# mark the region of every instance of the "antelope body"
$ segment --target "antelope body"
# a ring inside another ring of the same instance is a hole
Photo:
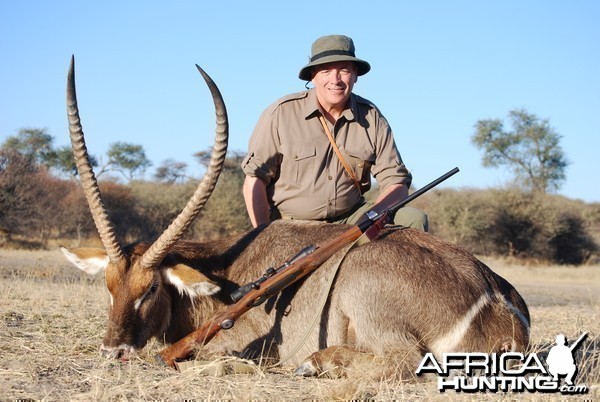
[[[381,361],[393,371],[429,351],[439,356],[446,352],[489,352],[524,351],[529,341],[529,314],[525,302],[510,284],[469,253],[432,235],[408,228],[390,227],[375,241],[351,249],[340,267],[331,291],[327,285],[335,257],[310,275],[244,315],[231,330],[222,331],[202,349],[202,353],[238,355],[247,358],[280,358],[289,354],[300,341],[318,310],[316,301],[326,292],[331,292],[328,302],[299,352],[291,360],[300,364],[297,374],[313,375],[362,360]],[[136,243],[123,248],[119,245],[106,212],[87,156],[76,102],[72,61],[67,92],[72,143],[84,190],[105,249],[82,248],[62,251],[72,263],[91,274],[104,271],[111,298],[108,327],[101,350],[109,356],[125,358],[144,346],[153,336],[170,344],[185,336],[231,302],[228,295],[238,287],[260,277],[268,267],[278,266],[308,244],[322,244],[346,230],[348,226],[323,223],[278,221],[238,236],[208,243],[200,243],[178,240],[194,219],[214,187],[224,160],[227,141],[227,122],[224,103],[213,82],[200,70],[213,94],[218,123],[211,165],[198,189],[181,214],[154,243]]]

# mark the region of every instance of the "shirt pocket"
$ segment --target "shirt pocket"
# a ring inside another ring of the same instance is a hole
[[[346,148],[346,152],[349,158],[349,162],[360,185],[361,191],[363,194],[371,188],[371,167],[375,162],[375,153],[369,149],[357,150],[359,149]]]
[[[314,185],[315,173],[316,148],[315,144],[309,143],[289,143],[287,144],[282,144],[283,156],[280,175],[279,179],[289,183],[295,183],[301,187]]]

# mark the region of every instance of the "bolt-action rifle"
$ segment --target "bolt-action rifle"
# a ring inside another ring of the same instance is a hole
[[[442,176],[416,191],[405,199],[396,203],[386,210],[380,213],[369,211],[366,215],[367,219],[345,231],[339,236],[319,246],[313,245],[307,246],[278,268],[268,268],[263,276],[252,282],[242,286],[230,295],[235,303],[215,315],[198,329],[160,352],[155,358],[163,364],[174,367],[176,361],[185,359],[197,349],[211,340],[220,330],[232,328],[236,320],[245,313],[275,295],[288,286],[312,272],[337,252],[356,241],[359,237],[364,235],[370,240],[375,240],[389,219],[397,210],[458,172],[457,167]]]
[[[569,346],[570,351],[573,351],[586,336],[587,338],[588,333],[586,332],[584,332],[576,341]]]

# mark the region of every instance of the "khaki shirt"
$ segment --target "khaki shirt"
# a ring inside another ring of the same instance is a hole
[[[321,113],[315,89],[285,96],[263,111],[249,142],[248,154],[241,165],[245,175],[259,178],[267,182],[267,194],[272,206],[276,207],[283,216],[309,220],[334,218],[351,210],[361,199],[361,195],[337,158],[318,118]],[[370,101],[352,94],[348,106],[331,130],[338,147],[359,178],[363,177],[363,171],[370,168],[382,191],[390,185],[402,183],[410,187],[411,175],[404,165],[395,143],[392,131],[387,121]]]

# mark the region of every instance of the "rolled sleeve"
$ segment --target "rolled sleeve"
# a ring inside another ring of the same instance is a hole
[[[404,165],[405,164],[398,164],[392,167],[386,168],[382,170],[377,173],[373,172],[376,179],[382,191],[391,185],[398,184],[405,184],[409,189],[412,182],[412,175]]]
[[[383,192],[389,186],[395,184],[404,184],[409,188],[412,181],[412,175],[406,167],[403,162],[400,154],[395,143],[393,133],[386,120],[381,116],[379,123],[380,127],[378,127],[379,134],[376,141],[377,155],[375,163],[372,168],[372,173]]]
[[[244,174],[253,177],[257,177],[263,180],[268,184],[272,180],[276,173],[276,167],[270,166],[259,158],[254,152],[250,152],[244,159],[241,165]]]
[[[257,124],[249,141],[248,152],[241,165],[242,170],[246,175],[260,178],[268,184],[277,176],[279,167],[281,160],[281,154],[275,121],[274,110],[269,107],[261,116]]]

